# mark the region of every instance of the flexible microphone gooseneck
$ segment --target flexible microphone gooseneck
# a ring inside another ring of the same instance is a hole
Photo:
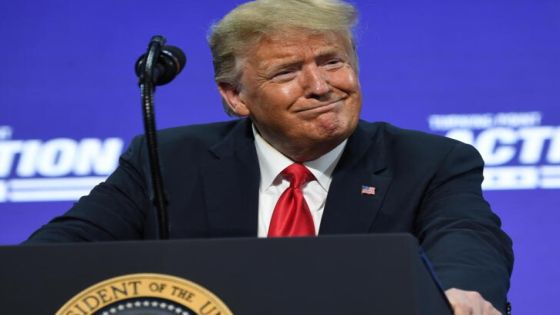
[[[150,166],[152,183],[154,194],[152,201],[157,211],[159,238],[164,240],[169,238],[169,230],[168,215],[166,207],[167,203],[160,167],[156,131],[153,94],[157,85],[163,85],[172,81],[183,68],[186,62],[186,58],[183,52],[179,48],[172,46],[165,46],[166,39],[163,36],[157,35],[153,36],[148,46],[148,51],[138,59],[135,65],[135,71],[139,78],[139,84],[141,91],[142,107],[145,135],[147,146]]]

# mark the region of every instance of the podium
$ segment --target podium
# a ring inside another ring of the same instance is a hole
[[[66,304],[65,315],[106,314],[156,314],[223,315],[228,312],[205,306],[187,306],[189,297],[195,299],[205,294],[206,299],[223,303],[234,314],[248,315],[329,314],[345,315],[352,314],[427,314],[432,315],[453,313],[429,268],[421,258],[416,240],[408,234],[383,234],[377,235],[324,236],[313,238],[172,240],[168,241],[138,241],[10,246],[0,247],[0,314],[55,314]],[[175,301],[167,301],[157,296],[142,300],[140,289],[144,284],[146,291],[166,291]],[[162,310],[135,312],[134,305],[153,303]],[[169,282],[177,278],[184,279],[197,288],[184,289]],[[167,282],[148,281],[160,276]],[[117,307],[115,303],[118,298],[122,304]],[[88,294],[78,296],[89,288]],[[123,282],[135,278],[140,280]]]

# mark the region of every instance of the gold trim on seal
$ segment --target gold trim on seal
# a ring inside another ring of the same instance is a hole
[[[95,284],[82,291],[62,306],[56,315],[89,315],[109,305],[125,300],[133,298],[158,298],[174,302],[178,304],[189,308],[199,315],[233,315],[226,305],[216,296],[205,288],[193,282],[177,277],[168,275],[151,273],[138,273],[115,277]]]

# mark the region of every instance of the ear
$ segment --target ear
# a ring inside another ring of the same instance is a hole
[[[242,99],[239,89],[228,83],[218,83],[218,88],[221,95],[223,99],[226,103],[230,109],[235,115],[244,117],[249,115],[250,111]]]

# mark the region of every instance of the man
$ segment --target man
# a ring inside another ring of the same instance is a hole
[[[439,276],[456,314],[499,314],[498,309],[504,310],[513,260],[510,240],[500,229],[500,223],[481,196],[481,187],[483,162],[475,149],[450,139],[400,129],[387,124],[360,122],[361,94],[357,73],[358,65],[351,30],[356,18],[356,11],[351,5],[335,0],[259,0],[237,7],[213,27],[209,40],[213,55],[216,81],[228,113],[246,118],[228,122],[178,128],[162,131],[159,138],[162,169],[167,191],[171,238],[242,236],[291,236],[356,233],[410,232],[417,237]],[[151,202],[152,194],[144,138],[137,138],[123,156],[117,170],[68,212],[37,231],[28,242],[64,241],[95,241],[125,239],[154,238],[157,228]]]

